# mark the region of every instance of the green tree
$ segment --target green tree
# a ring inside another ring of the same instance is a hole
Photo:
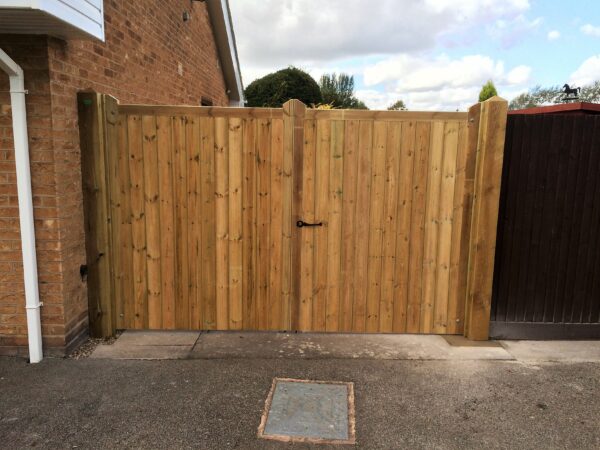
[[[479,94],[479,102],[482,102],[491,98],[498,95],[497,91],[494,84],[492,80],[488,80],[483,86]]]
[[[317,83],[309,74],[302,70],[294,67],[289,67],[265,76],[252,82],[245,90],[245,95],[248,107],[280,107],[287,101],[291,99],[298,99],[307,105],[318,104],[322,102],[321,92]]]
[[[399,99],[387,108],[388,110],[393,111],[404,111],[408,109],[403,101],[404,100]]]
[[[563,103],[565,95],[560,86],[552,86],[543,88],[540,86],[534,86],[529,92],[521,94],[513,99],[509,104],[509,109],[513,110],[522,109],[551,104],[556,104]],[[579,94],[579,100],[585,102],[600,103],[600,80],[587,86],[583,86]]]
[[[365,104],[354,96],[354,77],[344,73],[323,74],[319,82],[323,103],[331,105],[335,108],[346,109],[368,109]]]

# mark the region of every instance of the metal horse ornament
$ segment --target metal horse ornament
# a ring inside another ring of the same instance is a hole
[[[576,87],[570,87],[569,84],[564,84],[563,87],[563,92],[566,96],[562,99],[566,101],[573,100],[578,100],[578,96],[581,89],[580,87],[574,88]]]

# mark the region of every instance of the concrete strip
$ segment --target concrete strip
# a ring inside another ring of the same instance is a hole
[[[193,346],[196,342],[201,332],[177,331],[141,331],[127,330],[121,335],[117,341],[118,344],[126,344],[132,346]]]
[[[190,355],[191,346],[168,346],[164,345],[154,346],[128,345],[117,345],[116,343],[112,345],[99,345],[89,358],[98,359],[103,359],[126,360],[130,359],[147,360],[164,360],[185,359]]]
[[[600,341],[500,341],[504,348],[516,359],[520,361],[546,361],[583,362],[600,362]]]
[[[503,360],[514,359],[503,347],[461,347],[449,345],[441,336],[427,335],[358,334],[278,333],[230,332],[212,332],[201,335],[191,354],[191,358],[206,359],[231,358],[260,358],[264,359],[287,358],[312,359],[377,359],[400,360]]]

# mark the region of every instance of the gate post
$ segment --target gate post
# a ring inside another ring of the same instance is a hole
[[[495,95],[488,100],[469,109],[469,120],[473,120],[472,114],[480,113],[478,129],[470,128],[469,133],[477,133],[477,149],[470,237],[469,241],[467,291],[466,296],[464,336],[473,340],[487,340],[489,336],[489,329],[493,275],[501,179],[507,116],[507,101]],[[474,142],[474,137],[469,135],[469,142]]]
[[[114,134],[114,127],[118,113],[118,103],[115,98],[94,92],[79,92],[78,97],[78,109],[80,140],[86,256],[86,266],[82,266],[81,274],[83,278],[87,273],[88,307],[91,337],[108,337],[114,335],[116,328],[113,288],[110,218],[109,179],[107,165],[107,148],[108,142]]]

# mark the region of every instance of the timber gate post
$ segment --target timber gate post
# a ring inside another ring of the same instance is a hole
[[[468,256],[468,274],[466,299],[464,336],[473,340],[488,340],[489,330],[494,263],[500,192],[507,114],[507,101],[495,96],[484,102],[473,106],[469,111],[469,125],[479,119],[479,126],[469,128],[469,143],[475,142],[472,133],[477,133],[477,145],[472,214]]]
[[[110,218],[110,179],[108,171],[108,145],[114,142],[118,112],[118,101],[110,96],[93,92],[79,92],[78,97],[78,105],[82,174],[86,259],[86,268],[82,267],[82,279],[87,272],[88,302],[91,337],[108,337],[114,335],[116,328],[114,297],[114,282],[112,270],[112,251]]]

